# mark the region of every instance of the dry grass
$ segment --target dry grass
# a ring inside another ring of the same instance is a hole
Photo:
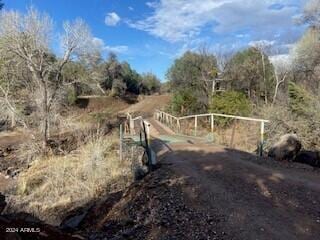
[[[215,139],[215,143],[235,149],[250,152],[252,153],[257,151],[258,144],[260,139],[260,124],[255,122],[243,121],[238,120],[229,126],[225,128],[217,128],[214,135]]]
[[[267,146],[268,148],[278,141],[279,141],[280,137],[286,134],[291,133],[295,133],[301,141],[304,149],[309,150],[316,151],[320,151],[320,112],[315,110],[320,109],[319,104],[317,107],[315,104],[311,110],[306,109],[310,113],[310,117],[299,116],[295,115],[290,112],[286,106],[267,106],[261,109],[260,114],[265,118],[270,120],[270,123],[266,126],[267,136]]]
[[[17,195],[12,196],[12,200],[10,203],[10,211],[24,211],[33,214],[41,219],[53,224],[59,223],[61,214],[65,212],[87,203],[108,192],[120,190],[133,181],[132,164],[129,160],[120,161],[118,155],[118,143],[117,136],[103,136],[98,134],[91,137],[89,142],[71,154],[63,156],[50,156],[42,159],[38,159],[33,162],[31,167],[21,174],[18,179]]]
[[[215,121],[214,132],[213,137],[214,143],[224,146],[240,150],[251,152],[255,152],[257,149],[260,137],[260,123],[250,121],[234,120],[230,125],[226,126],[221,126],[216,123],[226,118],[220,117],[215,117]],[[197,136],[207,139],[212,139],[210,117],[198,117],[198,123]],[[181,129],[183,130],[182,134],[192,136],[194,135],[194,118],[181,121]]]

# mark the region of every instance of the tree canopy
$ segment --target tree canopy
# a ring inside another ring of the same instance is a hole
[[[274,90],[275,83],[274,74],[274,70],[273,66],[270,62],[268,56],[261,52],[256,48],[252,48],[254,47],[239,52],[233,56],[226,66],[226,70],[224,74],[224,79],[228,81],[229,87],[234,90],[241,91],[246,94],[249,98],[257,103],[266,97],[271,100]],[[263,56],[264,60],[263,62],[261,56]],[[265,73],[263,67],[265,65]],[[264,79],[264,73],[265,75],[265,82]]]
[[[195,98],[199,109],[206,110],[209,104],[209,100],[211,92],[212,86],[212,81],[217,75],[218,69],[217,65],[217,61],[214,55],[204,52],[192,52],[188,51],[181,57],[175,60],[174,64],[170,68],[167,73],[167,78],[170,83],[171,90],[177,94],[190,90]]]
[[[149,95],[158,92],[160,92],[161,84],[159,79],[152,73],[146,73],[142,75],[142,77],[140,85],[140,91],[141,93]]]

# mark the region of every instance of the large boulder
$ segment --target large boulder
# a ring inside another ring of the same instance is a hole
[[[280,138],[280,140],[271,147],[268,153],[268,156],[274,158],[279,161],[287,160],[292,161],[296,158],[297,154],[300,152],[302,145],[300,141],[297,136],[298,135],[292,134],[286,134]]]

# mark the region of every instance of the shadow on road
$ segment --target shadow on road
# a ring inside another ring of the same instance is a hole
[[[182,191],[186,194],[186,199],[192,207],[204,210],[216,216],[223,216],[223,221],[220,222],[220,227],[237,239],[320,239],[320,218],[318,208],[320,201],[320,177],[319,172],[291,167],[290,164],[275,162],[269,159],[261,159],[249,153],[215,146],[204,145],[198,146],[177,145],[172,147],[172,151],[168,152],[162,156],[163,163],[169,164],[176,177],[187,179]]]

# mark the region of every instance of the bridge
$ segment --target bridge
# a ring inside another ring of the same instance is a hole
[[[220,117],[248,122],[252,124],[257,123],[260,127],[260,135],[257,136],[261,144],[265,141],[264,137],[265,129],[268,120],[217,114],[207,114],[177,117],[162,111],[157,110],[152,114],[145,114],[145,117],[133,117],[129,113],[127,126],[123,126],[124,136],[137,136],[141,127],[145,130],[143,140],[148,142],[157,155],[158,161],[164,172],[169,172],[165,180],[174,186],[179,186],[184,196],[186,206],[206,212],[217,219],[216,227],[227,230],[229,239],[320,239],[319,225],[320,219],[317,215],[317,211],[320,200],[320,179],[318,174],[299,169],[285,167],[267,158],[260,157],[255,154],[216,144],[209,138],[203,137],[200,128],[207,124],[206,130],[212,135],[216,130],[215,121]],[[192,129],[189,134],[185,134],[186,130]],[[309,202],[306,198],[314,200]],[[155,171],[153,175],[159,174]]]
[[[140,116],[134,118],[132,114],[128,113],[127,124],[124,129],[125,134],[136,141],[140,141],[140,136],[136,135],[143,130],[144,132],[144,137],[150,140],[151,138],[159,140],[167,144],[185,143],[200,144],[208,143],[209,144],[215,143],[215,119],[219,117],[224,119],[245,121],[250,122],[259,123],[260,131],[260,136],[256,138],[259,139],[257,146],[259,150],[258,153],[262,157],[264,142],[265,144],[265,125],[270,122],[268,120],[230,115],[215,113],[202,114],[179,117],[174,116],[166,112],[158,110],[155,110],[153,116],[144,117]],[[200,129],[201,127],[207,134],[201,136]],[[234,132],[233,131],[230,147],[233,145]],[[189,122],[189,124],[183,124]],[[192,123],[190,127],[190,121]]]

